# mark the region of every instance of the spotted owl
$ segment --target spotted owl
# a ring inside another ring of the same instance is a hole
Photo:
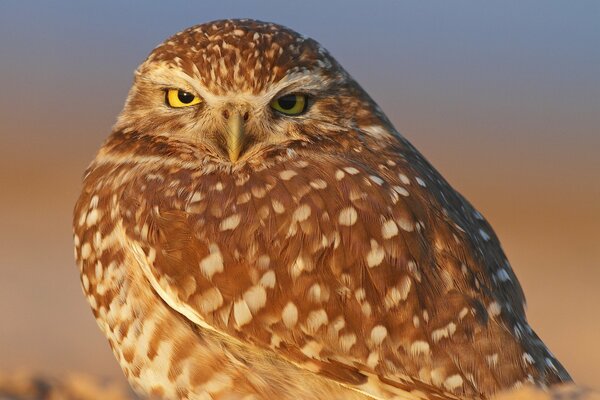
[[[166,399],[286,399],[430,399],[487,398],[501,390],[528,383],[543,387],[571,379],[526,321],[523,292],[490,225],[393,126],[378,106],[329,53],[315,41],[279,25],[251,20],[220,20],[186,29],[157,46],[137,70],[126,103],[111,133],[86,172],[74,215],[74,244],[82,286],[97,321],[131,385],[141,393]]]

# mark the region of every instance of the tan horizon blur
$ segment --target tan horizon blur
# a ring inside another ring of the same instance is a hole
[[[241,5],[234,11],[283,23],[322,42],[370,93],[402,132],[436,168],[487,217],[496,231],[528,298],[528,316],[533,327],[580,384],[600,388],[600,166],[600,82],[594,66],[600,67],[600,51],[591,47],[600,37],[600,28],[584,28],[594,17],[570,11],[563,21],[549,11],[540,18],[534,5],[522,10],[512,4],[511,13],[496,5],[489,11],[473,5],[473,20],[452,12],[438,32],[427,24],[430,18],[442,18],[445,11],[426,10],[414,2],[405,6],[348,4],[346,11],[356,16],[337,17],[336,7],[324,4],[316,23],[307,10],[272,10],[266,5],[255,8]],[[120,370],[94,320],[79,287],[79,275],[72,256],[71,214],[84,170],[110,129],[123,103],[136,64],[161,40],[192,23],[187,13],[195,6],[179,4],[181,12],[149,5],[141,22],[126,20],[136,14],[132,5],[107,4],[107,10],[61,2],[58,10],[32,10],[8,2],[0,23],[0,83],[4,93],[0,100],[0,356],[0,370],[31,369],[52,373],[79,371],[123,380]],[[227,6],[211,2],[197,12],[193,22],[202,22],[233,13]],[[23,34],[6,15],[9,10],[16,21],[32,21],[41,26]],[[498,18],[497,29],[507,23],[514,24],[496,34],[475,19]],[[382,28],[381,19],[396,11],[403,22]],[[461,25],[488,38],[488,42],[448,27]],[[552,41],[557,20],[569,44]],[[356,38],[354,20],[365,17],[364,36]],[[519,13],[528,11],[537,30],[532,29]],[[418,44],[398,42],[408,31]],[[73,19],[86,17],[92,22],[79,25]],[[332,26],[319,25],[326,17],[335,22]],[[452,51],[464,51],[464,57],[452,56]],[[582,38],[588,38],[590,46],[581,45]],[[556,14],[565,10],[553,3]],[[395,39],[380,38],[381,31]],[[589,13],[600,16],[597,6]]]

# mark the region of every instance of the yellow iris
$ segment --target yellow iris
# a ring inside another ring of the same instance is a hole
[[[280,97],[272,101],[270,105],[275,110],[286,115],[292,116],[301,114],[306,110],[307,104],[307,96],[300,94],[288,94]]]
[[[187,91],[176,89],[168,89],[166,96],[166,101],[168,105],[175,108],[179,108],[191,106],[195,105],[201,102],[201,98]]]

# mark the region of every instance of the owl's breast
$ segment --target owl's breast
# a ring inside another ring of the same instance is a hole
[[[430,249],[423,238],[429,217],[421,207],[419,183],[389,168],[375,170],[357,162],[333,158],[317,162],[301,159],[278,164],[258,171],[233,173],[179,168],[165,174],[164,170],[138,174],[136,180],[125,186],[121,199],[123,221],[129,235],[137,240],[152,260],[156,274],[182,289],[179,294],[182,301],[194,303],[207,314],[224,307],[228,300],[234,302],[254,287],[261,287],[256,314],[267,313],[263,317],[269,319],[281,314],[285,299],[304,297],[315,283],[328,281],[335,284],[324,286],[318,297],[323,301],[330,301],[333,307],[348,296],[360,295],[366,271],[371,271],[364,297],[384,310],[383,299],[390,290],[389,308],[401,300],[410,279],[420,279],[419,262]],[[352,303],[357,310],[355,325],[375,324],[374,310],[362,299]],[[264,302],[273,302],[270,307],[264,307]],[[220,322],[231,324],[229,317]],[[312,312],[308,304],[305,313]],[[334,298],[333,293],[344,294]]]
[[[191,175],[164,182],[165,189],[157,190],[157,208],[169,212],[165,198],[172,194],[171,209],[185,212],[187,222],[198,239],[210,247],[212,243],[219,244],[221,253],[229,255],[232,259],[253,265],[260,264],[261,256],[268,254],[271,259],[280,259],[281,264],[301,269],[295,259],[306,258],[308,264],[316,262],[322,257],[329,257],[343,244],[345,258],[355,257],[372,267],[381,261],[385,246],[390,257],[405,257],[410,253],[421,251],[418,237],[427,217],[416,192],[411,199],[411,183],[402,183],[398,175],[390,172],[378,173],[360,165],[338,162],[314,164],[301,160],[278,165],[251,173],[227,174],[212,173],[196,177]],[[410,251],[403,252],[398,248],[407,245],[412,247]],[[185,186],[170,187],[174,181]],[[400,243],[397,239],[400,235],[406,239]],[[301,272],[292,270],[292,276]],[[309,269],[315,266],[305,265]]]

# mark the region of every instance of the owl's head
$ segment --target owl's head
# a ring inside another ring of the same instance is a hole
[[[232,164],[240,163],[278,149],[283,150],[295,143],[337,142],[340,135],[380,135],[389,128],[386,118],[363,90],[317,42],[279,25],[251,20],[222,20],[192,27],[173,36],[157,47],[136,71],[134,83],[116,126],[117,130],[155,136],[195,146],[214,161]]]

